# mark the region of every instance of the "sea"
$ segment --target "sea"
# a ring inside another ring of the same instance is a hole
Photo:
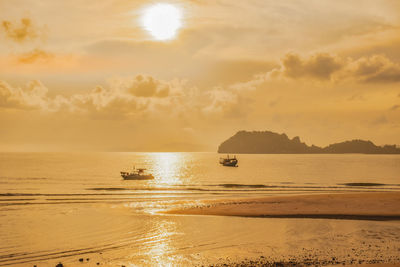
[[[224,167],[219,164],[220,153],[136,153],[130,152],[56,153],[0,153],[0,266],[54,266],[60,262],[65,266],[203,266],[234,263],[256,259],[261,257],[273,260],[296,260],[316,257],[320,259],[335,257],[346,261],[373,260],[380,257],[387,262],[393,261],[400,250],[400,221],[368,221],[311,219],[257,218],[165,214],[170,210],[207,205],[209,200],[227,201],[268,196],[330,193],[400,191],[400,155],[328,154],[244,154],[236,155],[239,161],[238,167]],[[155,177],[152,181],[123,180],[120,171],[129,171],[135,168],[144,168]]]

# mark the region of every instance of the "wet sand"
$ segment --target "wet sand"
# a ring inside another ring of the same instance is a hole
[[[316,195],[276,196],[260,198],[245,199],[232,201],[226,200],[211,201],[197,207],[191,208],[170,210],[166,213],[172,214],[203,215],[237,216],[250,217],[285,218],[351,219],[354,220],[400,220],[400,193],[396,192],[384,192],[374,193],[369,193],[324,194]]]
[[[237,200],[211,201],[197,207],[169,211],[170,214],[195,215],[210,215],[264,218],[298,218],[317,219],[327,219],[327,224],[335,219],[381,221],[400,220],[400,193],[395,192],[327,194],[312,195],[278,196]],[[303,248],[303,253],[287,257],[283,260],[271,258],[267,255],[243,261],[233,261],[228,257],[215,266],[322,266],[344,265],[349,266],[376,266],[385,267],[400,266],[400,256],[394,256],[400,248],[396,244],[392,249],[387,245],[393,242],[381,232],[377,237],[376,242],[371,240],[358,242],[354,242],[344,255],[340,255],[338,247],[326,254],[322,253],[315,247],[307,249]],[[362,234],[363,239],[369,234]],[[326,242],[332,244],[333,240]],[[330,232],[335,236],[335,231]]]
[[[313,259],[311,260],[299,261],[295,259],[288,261],[271,261],[264,257],[259,257],[261,258],[256,259],[238,262],[230,262],[228,259],[227,263],[222,263],[209,266],[214,267],[223,267],[227,266],[236,267],[257,267],[261,266],[266,267],[293,267],[316,266],[334,266],[339,265],[343,266],[378,267],[396,267],[400,266],[400,263],[387,263],[379,260],[365,261],[337,261],[333,256],[331,260],[317,260]]]

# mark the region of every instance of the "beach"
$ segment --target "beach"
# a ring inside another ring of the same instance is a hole
[[[373,193],[358,193],[306,195],[286,196],[275,196],[260,198],[253,198],[230,201],[221,200],[208,202],[202,206],[191,208],[168,211],[168,213],[175,214],[206,215],[236,216],[251,217],[280,218],[309,218],[332,219],[371,220],[400,220],[400,193],[396,192],[385,192]]]
[[[252,198],[230,201],[219,200],[206,202],[203,206],[168,211],[167,214],[194,215],[233,216],[253,218],[298,219],[306,219],[310,224],[312,230],[312,220],[326,221],[328,225],[333,220],[355,221],[359,220],[372,221],[400,221],[400,192],[380,192],[378,193],[360,193],[330,194],[283,196],[275,196],[260,198]],[[350,247],[347,254],[333,253],[327,256],[316,248],[302,249],[305,253],[279,260],[279,258],[271,258],[266,255],[258,258],[231,263],[227,257],[227,263],[222,263],[218,266],[257,266],[315,266],[338,265],[375,266],[400,266],[400,257],[385,255],[383,247],[389,248],[384,240],[384,234],[377,242],[369,243],[363,241]],[[400,247],[395,247],[393,252],[400,251]]]

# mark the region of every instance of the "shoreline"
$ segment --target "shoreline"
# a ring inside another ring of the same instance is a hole
[[[204,205],[190,208],[176,209],[166,211],[165,214],[200,215],[234,216],[264,218],[299,218],[322,219],[368,220],[382,221],[393,220],[400,220],[400,192],[364,192],[362,193],[331,193],[314,195],[278,196],[274,196],[259,198],[251,198],[235,200],[214,200],[207,201]]]

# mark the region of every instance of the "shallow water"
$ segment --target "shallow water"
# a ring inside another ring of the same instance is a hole
[[[319,257],[348,257],[346,252],[356,249],[360,259],[379,257],[372,253],[377,253],[388,259],[395,257],[400,248],[400,224],[396,222],[345,221],[298,219],[265,219],[205,216],[181,216],[161,215],[157,212],[182,206],[201,205],[203,200],[254,197],[279,194],[302,194],[336,192],[400,191],[400,155],[239,155],[239,168],[222,167],[218,163],[219,154],[213,153],[0,153],[0,265],[29,265],[36,264],[52,266],[59,261],[74,266],[81,257],[89,266],[98,262],[103,265],[189,265],[233,261],[264,255],[276,259],[287,258],[291,255],[298,258],[310,253]],[[146,168],[156,177],[150,181],[123,181],[119,175],[119,171],[130,169],[133,165]]]

